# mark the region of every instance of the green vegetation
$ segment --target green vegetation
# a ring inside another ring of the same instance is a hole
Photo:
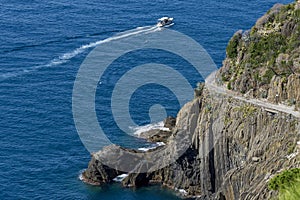
[[[195,98],[200,97],[202,95],[204,87],[205,84],[203,83],[197,83],[197,86],[194,91],[195,92],[194,95],[195,93]]]
[[[271,60],[275,60],[277,56],[281,53],[285,52],[287,48],[286,45],[286,37],[285,37],[279,33],[272,33],[264,37],[259,38],[256,42],[252,42],[249,47],[247,52],[251,55],[249,59],[251,59],[248,61],[253,61],[250,63],[255,63],[254,68],[258,67],[260,62],[261,63],[266,63]],[[253,36],[256,37],[258,36]]]
[[[300,43],[300,9],[295,10],[295,4],[289,4],[282,7],[279,13],[269,16],[268,22],[265,25],[265,29],[271,31],[270,33],[266,33],[265,35],[259,34],[257,29],[253,29],[250,33],[250,37],[252,42],[248,48],[248,52],[251,53],[251,59],[257,60],[256,63],[265,63],[268,61],[274,61],[269,64],[273,65],[275,60],[280,53],[285,53],[293,51],[295,48],[299,47]],[[275,29],[276,25],[280,26],[282,31],[284,24],[293,27],[297,27],[297,29],[289,29],[285,27],[286,32],[284,33],[281,31]]]
[[[268,69],[263,76],[261,80],[265,81],[263,82],[269,84],[271,80],[275,74],[273,70],[269,69]]]
[[[234,35],[231,40],[230,40],[226,49],[227,54],[229,58],[233,58],[237,57],[238,52],[237,49],[237,48],[239,44],[239,37],[238,35]]]
[[[293,184],[293,185],[279,193],[279,200],[299,200],[300,198],[300,179],[298,179],[298,181]]]
[[[288,106],[292,106],[296,104],[296,99],[292,98],[293,99],[288,99]]]
[[[226,83],[228,89],[241,89],[238,87],[232,88],[237,80],[246,79],[250,79],[255,80],[245,88],[245,91],[239,91],[244,92],[269,84],[271,80],[275,75],[283,78],[295,73],[299,73],[300,69],[296,69],[293,62],[295,58],[299,57],[300,37],[300,9],[295,9],[295,2],[281,7],[279,12],[270,10],[264,21],[260,24],[255,26],[250,30],[243,33],[239,32],[234,35],[229,42],[226,49],[227,57],[227,65],[231,66],[221,74],[221,80]]]
[[[286,153],[291,154],[293,153],[295,148],[296,148],[296,142],[292,143],[289,143],[288,150],[289,151]]]
[[[279,13],[279,15],[278,13],[275,17],[275,20],[281,22],[287,19],[291,16],[291,12],[295,9],[295,4],[293,3],[291,4],[289,4],[282,7]]]
[[[296,31],[296,33],[291,35],[291,36],[287,44],[287,49],[290,51],[300,46],[300,24],[299,26],[300,22],[300,17],[298,17],[297,23],[298,25]],[[300,15],[300,10],[297,10],[297,12],[298,14],[296,15]]]
[[[226,126],[232,121],[229,117],[225,117],[224,122],[225,127]]]
[[[257,108],[252,105],[243,105],[241,106],[236,108],[235,110],[239,112],[242,112],[243,114],[243,118],[244,118],[254,115],[254,114],[257,110]]]
[[[246,93],[252,88],[255,92],[259,88],[264,88],[268,91],[268,86],[271,82],[272,78],[275,76],[288,80],[288,77],[292,74],[299,74],[300,70],[295,63],[295,59],[300,57],[300,9],[295,9],[295,2],[281,7],[279,10],[270,10],[267,15],[262,18],[250,31],[238,32],[231,38],[226,49],[227,58],[224,64],[225,66],[220,77],[229,90],[237,90],[242,93]],[[254,94],[267,99],[268,92],[263,91]],[[283,81],[285,84],[287,81]]]
[[[232,89],[231,82],[230,80],[227,85],[227,89],[230,90]]]
[[[295,16],[297,21],[298,20],[300,19],[300,9],[299,9],[297,10],[293,13],[294,18]]]
[[[279,197],[278,195],[279,200],[299,200],[300,198],[300,168],[295,168],[293,169],[287,170],[281,173],[270,180],[268,185],[269,189],[279,191]]]
[[[212,110],[212,105],[210,104],[206,104],[205,108],[208,112]]]

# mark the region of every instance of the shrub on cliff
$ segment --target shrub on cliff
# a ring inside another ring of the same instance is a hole
[[[279,191],[279,199],[286,200],[284,199],[295,200],[293,199],[298,200],[300,199],[300,168],[296,168],[288,170],[287,170],[281,173],[270,180],[268,184],[269,189]]]
[[[237,48],[239,44],[239,37],[236,33],[231,39],[228,44],[227,48],[226,49],[227,56],[230,58],[234,58],[237,57],[238,52],[237,49]]]

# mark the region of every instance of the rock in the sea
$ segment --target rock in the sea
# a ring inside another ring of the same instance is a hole
[[[114,178],[121,174],[118,170],[114,169],[102,164],[96,157],[92,155],[92,157],[91,161],[90,161],[87,169],[82,173],[82,177],[83,181],[89,184],[94,185],[99,185],[106,184],[112,182],[113,178]]]

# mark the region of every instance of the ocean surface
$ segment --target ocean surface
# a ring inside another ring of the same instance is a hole
[[[292,0],[267,0],[263,1],[233,0],[224,1],[216,0],[190,0],[186,1],[148,0],[111,1],[95,0],[84,1],[80,0],[73,1],[67,0],[0,0],[0,152],[0,199],[102,199],[147,200],[154,199],[161,200],[178,198],[174,192],[158,186],[136,189],[124,189],[117,183],[103,187],[97,187],[86,185],[79,180],[79,173],[86,168],[90,158],[90,154],[81,141],[74,124],[72,112],[72,91],[77,72],[81,64],[90,51],[95,47],[101,45],[101,41],[119,34],[125,31],[135,31],[138,27],[153,26],[158,18],[167,15],[175,18],[175,25],[169,28],[191,37],[204,47],[213,59],[217,66],[221,67],[225,54],[226,43],[238,29],[246,30],[251,28],[257,19],[276,3],[288,3]],[[142,127],[132,127],[133,131],[138,131],[149,129],[149,118],[147,110],[151,104],[166,103],[167,114],[175,116],[180,107],[168,89],[152,85],[147,88],[141,88],[134,93],[130,102],[132,108],[131,113],[133,120]],[[112,88],[108,87],[106,91],[97,92],[96,105],[97,116],[102,119],[101,125],[108,132],[108,136],[114,143],[131,147],[141,147],[149,144],[143,144],[140,140],[125,136],[120,130],[112,125],[108,110],[109,92]],[[127,58],[121,59],[114,65],[119,66],[120,71],[116,70],[106,74],[105,79],[108,83],[114,83],[122,73],[123,67],[150,62],[156,57],[161,56],[160,60],[177,68],[184,69],[185,62],[175,62],[167,53],[153,50],[148,50],[139,52],[135,52]],[[199,80],[194,80],[193,74],[186,71],[186,76],[196,85]],[[146,55],[151,55],[149,59]]]

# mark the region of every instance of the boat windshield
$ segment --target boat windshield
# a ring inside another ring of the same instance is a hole
[[[161,17],[163,18],[158,19],[158,21],[166,21],[170,18],[166,17]]]

